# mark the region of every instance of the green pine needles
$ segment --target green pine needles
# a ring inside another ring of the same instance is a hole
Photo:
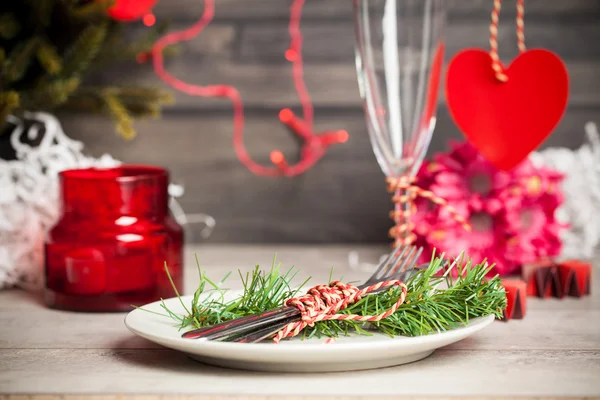
[[[406,299],[394,314],[376,323],[365,323],[354,321],[321,321],[303,331],[303,337],[337,337],[355,333],[368,336],[377,331],[390,336],[417,336],[444,331],[466,324],[470,319],[491,315],[501,318],[506,305],[506,295],[499,276],[487,277],[492,267],[486,263],[474,264],[470,261],[455,263],[460,266],[449,265],[442,257],[434,257],[429,266],[414,273],[406,282],[408,290]],[[199,268],[200,284],[190,304],[186,305],[175,289],[177,295],[185,311],[183,316],[169,309],[163,301],[161,305],[165,312],[161,314],[176,321],[180,330],[204,327],[232,319],[273,309],[282,306],[286,299],[303,293],[310,278],[293,288],[291,283],[298,273],[293,267],[283,272],[280,265],[274,262],[270,270],[266,271],[256,266],[252,272],[240,276],[243,286],[242,294],[232,299],[227,299],[227,289],[221,288],[230,274],[217,283],[210,279]],[[401,295],[401,287],[395,286],[380,293],[367,295],[359,301],[340,312],[344,314],[377,315],[386,311],[396,303]],[[451,268],[456,268],[458,277],[452,277]]]
[[[22,111],[49,111],[66,110],[89,113],[100,113],[111,117],[115,122],[115,129],[123,138],[130,139],[136,135],[133,123],[134,118],[149,117],[158,117],[162,106],[173,103],[172,95],[156,88],[114,84],[107,86],[90,84],[90,74],[98,72],[112,64],[123,61],[135,62],[137,55],[148,53],[159,36],[167,30],[165,24],[143,29],[143,34],[132,40],[125,39],[124,24],[110,18],[106,12],[114,1],[66,0],[17,0],[0,2],[0,128],[9,114],[19,115]],[[173,54],[174,48],[166,48],[165,55]]]

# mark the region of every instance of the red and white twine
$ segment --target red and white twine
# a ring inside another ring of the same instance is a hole
[[[490,56],[492,60],[492,67],[496,74],[496,78],[502,82],[508,81],[507,75],[505,74],[498,55],[498,41],[497,43],[498,30],[499,14],[501,7],[501,0],[494,0],[494,7],[491,14],[490,35]],[[517,0],[516,29],[519,51],[522,53],[526,51],[524,35],[524,0]]]
[[[390,212],[390,217],[395,221],[396,225],[389,230],[390,237],[395,238],[395,245],[403,244],[407,245],[412,243],[416,240],[416,236],[413,231],[415,226],[410,217],[416,212],[415,198],[420,197],[425,198],[437,205],[443,207],[453,216],[453,218],[467,230],[472,229],[465,218],[461,215],[444,199],[432,192],[421,188],[414,184],[416,177],[402,176],[398,178],[387,178],[388,187],[388,191],[394,193],[402,193],[392,197],[393,202],[399,205],[396,210]]]
[[[360,290],[356,286],[338,281],[334,281],[327,285],[318,285],[308,290],[305,295],[287,300],[285,305],[296,307],[301,313],[301,320],[287,325],[278,332],[272,340],[278,344],[282,339],[296,336],[308,326],[312,327],[317,322],[330,320],[372,322],[380,321],[392,315],[405,300],[407,292],[406,284],[398,280],[389,280],[381,282]],[[396,303],[390,308],[381,314],[368,316],[353,314],[338,314],[338,312],[359,301],[365,295],[383,287],[400,286],[402,290],[401,295]]]

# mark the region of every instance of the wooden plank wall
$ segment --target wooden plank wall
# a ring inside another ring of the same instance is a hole
[[[302,26],[305,38],[304,49],[306,82],[314,102],[317,129],[347,129],[351,135],[348,143],[334,148],[319,164],[302,177],[277,179],[257,177],[248,172],[237,160],[231,144],[232,132],[231,109],[228,101],[203,99],[177,94],[177,104],[167,109],[162,119],[138,123],[139,135],[133,142],[124,142],[114,134],[111,123],[103,119],[60,114],[67,134],[85,142],[89,151],[96,155],[107,152],[124,161],[160,164],[171,169],[174,182],[184,183],[186,192],[181,202],[187,213],[210,213],[218,222],[210,242],[325,242],[386,242],[389,223],[387,214],[391,206],[382,175],[371,150],[365,127],[354,67],[352,12],[351,0],[306,0]],[[236,86],[241,92],[246,108],[245,140],[251,156],[265,164],[272,149],[279,148],[291,159],[297,157],[297,143],[278,121],[277,115],[282,106],[297,109],[298,101],[290,76],[290,65],[282,58],[289,41],[287,30],[290,0],[216,0],[216,18],[200,37],[184,45],[182,54],[168,61],[167,70],[182,79],[201,84],[227,83]],[[525,30],[528,48],[545,47],[559,53],[570,70],[571,88],[568,112],[544,146],[565,145],[575,149],[584,139],[583,126],[589,120],[600,120],[600,0],[527,0]],[[472,46],[487,48],[489,16],[493,0],[448,0],[447,59],[461,49]],[[159,19],[171,18],[173,30],[189,26],[202,12],[201,0],[161,0],[155,10]],[[503,1],[499,38],[500,56],[508,61],[517,54],[514,26],[515,0]],[[120,66],[94,78],[103,81],[153,82],[162,85],[149,69]],[[449,117],[442,97],[440,101],[439,118],[429,153],[442,150],[448,138],[462,138]],[[200,241],[197,227],[190,227],[189,241]],[[132,25],[132,29],[145,29],[141,25]]]

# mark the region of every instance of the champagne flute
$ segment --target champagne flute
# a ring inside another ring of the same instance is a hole
[[[359,89],[363,104],[369,137],[378,164],[387,178],[408,179],[414,177],[421,165],[427,151],[435,125],[439,87],[444,53],[444,28],[446,16],[446,0],[354,0],[356,66]],[[398,228],[409,222],[403,216],[411,202],[396,203],[393,218],[396,225],[389,233],[399,241],[410,241],[412,233]],[[360,264],[354,251],[349,257],[351,266],[355,267]],[[411,194],[405,189],[397,189],[394,196],[402,196]]]

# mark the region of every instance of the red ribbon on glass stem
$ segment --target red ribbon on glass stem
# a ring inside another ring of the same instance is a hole
[[[294,0],[291,8],[289,30],[291,40],[290,47],[285,54],[286,59],[292,63],[293,80],[302,106],[303,118],[297,118],[290,109],[283,109],[279,115],[280,120],[303,141],[300,160],[296,165],[289,165],[280,151],[274,150],[270,156],[273,166],[264,166],[254,161],[247,152],[243,142],[244,120],[244,110],[241,95],[235,87],[227,85],[216,85],[200,86],[187,83],[173,76],[165,70],[162,53],[165,47],[184,41],[194,39],[210,22],[214,16],[214,0],[205,0],[203,13],[200,20],[187,29],[166,34],[155,43],[152,49],[153,66],[158,77],[173,88],[189,95],[204,97],[225,97],[231,100],[233,108],[233,146],[240,161],[255,175],[274,177],[281,176],[293,176],[302,174],[318,162],[326,153],[329,147],[335,144],[343,143],[348,140],[348,134],[345,130],[323,132],[318,134],[313,131],[314,112],[310,97],[303,79],[302,38],[300,27],[300,21],[303,7],[305,0]]]

